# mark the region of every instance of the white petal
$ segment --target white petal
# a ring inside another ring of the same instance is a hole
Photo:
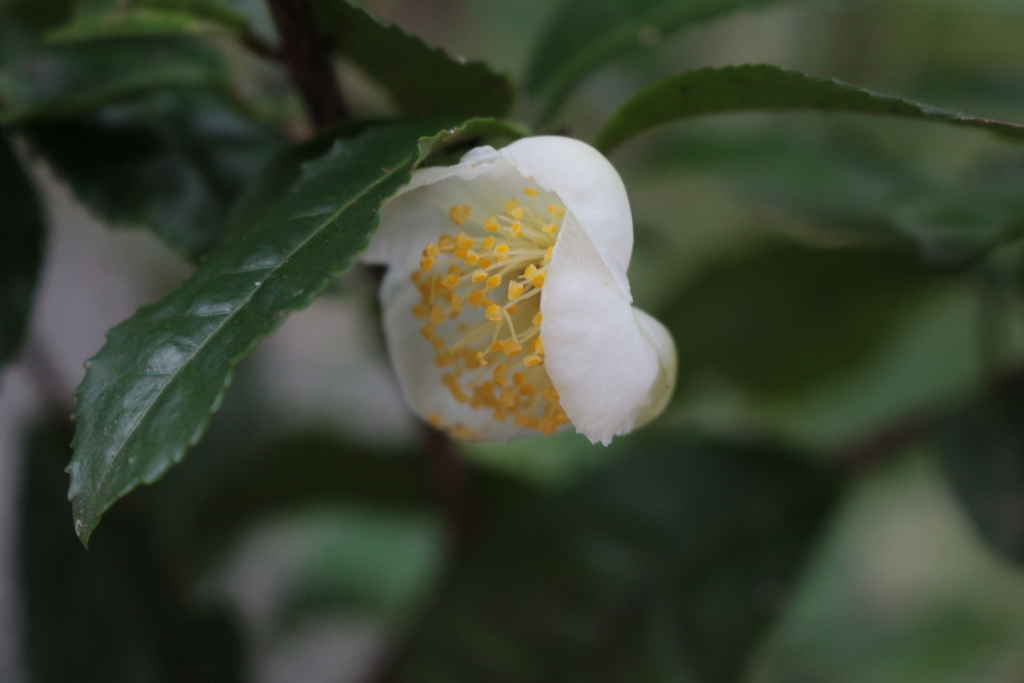
[[[511,419],[501,422],[494,419],[489,410],[476,410],[454,400],[440,378],[444,370],[433,363],[436,352],[429,342],[422,337],[419,331],[422,321],[416,319],[411,312],[414,305],[420,301],[419,292],[411,285],[392,287],[386,299],[382,294],[383,322],[387,348],[403,392],[411,408],[424,419],[434,413],[442,417],[446,425],[463,425],[477,432],[480,440],[495,441],[508,441],[526,437],[538,436],[538,431],[515,426]]]
[[[660,329],[648,324],[647,318],[636,315],[627,294],[621,290],[608,265],[574,215],[567,212],[551,261],[541,300],[546,370],[560,396],[560,402],[576,429],[594,442],[610,443],[612,437],[630,431],[665,395],[661,356],[674,355],[674,346],[669,354]]]
[[[526,177],[532,177],[541,188],[557,193],[569,211],[573,213],[609,266],[613,275],[628,295],[629,289],[626,273],[630,261],[633,244],[632,216],[625,188],[619,175],[609,161],[594,148],[575,139],[558,136],[539,136],[521,139],[501,149],[500,153],[507,159]]]
[[[641,333],[654,350],[659,362],[659,374],[648,394],[649,405],[638,415],[634,428],[642,426],[660,415],[668,404],[674,391],[678,370],[678,362],[676,348],[672,336],[662,323],[641,309],[634,307],[633,313]]]

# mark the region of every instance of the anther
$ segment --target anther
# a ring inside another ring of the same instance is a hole
[[[540,311],[532,319],[531,323],[535,326],[540,326],[542,322],[543,317]]]
[[[501,307],[496,304],[492,304],[485,310],[485,316],[487,320],[494,322],[500,322],[503,317],[503,313]]]
[[[509,252],[510,248],[507,244],[500,244],[495,247],[494,252],[495,257],[500,261],[508,260],[509,256]]]
[[[433,258],[429,256],[425,255],[421,258],[420,265],[422,270],[427,271],[433,268],[435,262]]]
[[[548,213],[556,217],[560,217],[564,215],[566,209],[562,206],[550,205],[547,207]]]
[[[474,240],[463,232],[460,232],[456,238],[455,243],[456,247],[460,249],[467,249],[471,248],[474,244]]]
[[[542,228],[542,232],[549,234],[555,234],[558,230],[558,226],[554,224],[548,223],[550,224],[545,224]]]
[[[455,205],[449,211],[449,218],[455,223],[460,226],[464,224],[471,214],[471,208],[467,205]]]
[[[491,233],[499,231],[500,226],[498,222],[494,216],[490,216],[483,224],[483,227],[486,231]]]
[[[501,277],[497,275],[493,275],[486,279],[485,286],[489,289],[493,289],[499,286],[501,282]]]
[[[510,281],[508,286],[508,290],[507,295],[510,301],[518,298],[523,295],[524,290],[524,286],[520,283],[514,281]]]
[[[487,274],[485,270],[480,269],[473,272],[471,276],[471,281],[475,283],[481,282],[488,278]]]
[[[539,355],[534,354],[526,357],[523,361],[524,366],[528,367],[532,367],[541,364],[542,360]]]
[[[477,308],[483,306],[487,299],[486,296],[482,290],[475,290],[470,296],[469,302],[472,307]]]
[[[458,285],[459,281],[459,277],[453,274],[449,274],[444,277],[441,282],[444,287],[448,289],[454,289]]]
[[[439,306],[434,306],[431,310],[429,316],[429,323],[434,326],[438,326],[446,320],[446,316],[443,310]]]
[[[413,306],[412,310],[414,317],[419,318],[425,318],[429,313],[428,307],[424,304],[420,303]]]
[[[540,191],[534,188],[528,187],[524,189],[524,193],[531,197],[536,197],[540,195]]]

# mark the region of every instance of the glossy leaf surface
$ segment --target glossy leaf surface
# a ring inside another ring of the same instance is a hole
[[[512,89],[506,78],[492,71],[485,64],[457,59],[394,26],[389,25],[368,13],[350,0],[315,0],[314,4],[323,30],[334,39],[334,49],[360,66],[366,73],[386,87],[404,114],[411,116],[498,117],[505,115],[512,103]]]
[[[514,509],[486,536],[454,578],[450,592],[420,627],[417,639],[397,681],[550,681],[737,681],[762,632],[772,623],[815,540],[836,493],[835,481],[828,474],[776,450],[648,437],[622,440],[621,459],[558,495]]]
[[[42,209],[31,180],[22,166],[6,136],[0,129],[0,366],[8,360],[20,344],[29,313],[33,291],[38,274],[43,245],[44,229]]]
[[[288,312],[305,307],[326,285],[329,277],[350,267],[377,224],[379,206],[410,178],[413,168],[436,146],[456,142],[460,135],[474,135],[472,124],[446,131],[442,123],[419,122],[375,127],[352,139],[339,139],[325,156],[306,164],[297,180],[254,226],[211,253],[189,279],[161,301],[142,308],[136,315],[109,332],[107,345],[88,363],[87,375],[77,390],[75,453],[69,468],[76,529],[86,541],[103,511],[138,484],[154,482],[202,437],[211,414],[216,410],[236,364],[283,321]]]
[[[1018,142],[1024,142],[1024,124],[974,117],[892,96],[878,93],[832,79],[818,78],[768,65],[746,65],[732,67],[700,69],[669,78],[636,94],[611,116],[599,134],[594,145],[607,153],[624,141],[654,127],[679,119],[717,113],[764,110],[808,110],[873,114],[925,120],[984,130]]]
[[[541,110],[541,121],[548,121],[575,86],[593,71],[608,62],[629,52],[658,43],[666,33],[746,8],[770,4],[774,0],[566,0],[553,15],[534,49],[526,79],[526,87],[538,100]]]

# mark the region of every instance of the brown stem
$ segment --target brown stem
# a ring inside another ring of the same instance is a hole
[[[280,37],[284,59],[290,74],[302,97],[313,125],[319,130],[348,117],[348,111],[335,77],[328,50],[316,26],[314,17],[307,0],[267,0]]]
[[[441,510],[445,517],[450,536],[452,559],[456,561],[464,555],[471,542],[475,529],[469,470],[454,448],[449,437],[442,432],[432,428],[425,428],[425,443],[432,481]]]

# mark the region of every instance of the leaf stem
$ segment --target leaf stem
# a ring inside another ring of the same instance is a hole
[[[316,129],[321,130],[348,117],[348,109],[336,79],[329,52],[322,37],[317,28],[313,14],[307,0],[268,0],[270,10],[281,39],[281,48],[286,66],[301,95],[311,120]]]

